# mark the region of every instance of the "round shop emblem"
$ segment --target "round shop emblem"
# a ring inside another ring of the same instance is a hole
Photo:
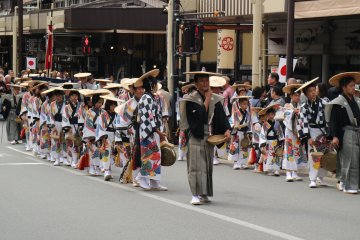
[[[222,40],[221,46],[225,51],[229,51],[233,50],[234,46],[234,39],[231,37],[224,37]]]
[[[29,66],[33,66],[34,65],[34,61],[32,60],[31,59],[28,63]]]

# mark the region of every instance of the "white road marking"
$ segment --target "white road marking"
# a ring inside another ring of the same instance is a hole
[[[245,221],[235,218],[220,214],[207,210],[187,204],[182,203],[169,199],[152,194],[144,191],[140,191],[134,188],[131,188],[124,185],[119,184],[115,184],[115,182],[107,182],[99,178],[93,177],[89,177],[88,179],[112,186],[130,192],[169,204],[175,206],[188,210],[199,213],[224,221],[231,223],[254,230],[260,232],[279,238],[289,240],[305,240],[303,239],[283,232],[277,231],[273,229],[264,227]],[[56,169],[59,169],[77,175],[89,176],[88,175],[78,171],[76,171],[70,168],[57,167]],[[6,147],[17,152],[28,155],[32,156],[30,159],[34,160],[38,162],[42,162],[41,160],[34,158],[33,155],[29,153],[10,147]]]
[[[45,163],[0,163],[0,166],[17,166],[22,165],[20,166],[27,165],[45,165]]]

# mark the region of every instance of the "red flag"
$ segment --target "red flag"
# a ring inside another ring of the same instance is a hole
[[[53,25],[48,25],[47,42],[46,54],[45,61],[45,69],[47,69],[52,70],[52,66],[53,50]]]

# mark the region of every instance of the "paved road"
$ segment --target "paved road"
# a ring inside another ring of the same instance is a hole
[[[230,165],[224,164],[214,167],[214,189],[215,195],[211,204],[198,207],[189,205],[190,193],[186,176],[186,162],[177,162],[173,167],[163,168],[163,184],[169,188],[169,192],[148,192],[118,183],[119,169],[114,170],[115,179],[111,182],[105,182],[99,177],[91,177],[81,172],[65,167],[56,167],[25,152],[22,145],[11,146],[4,144],[0,146],[0,240],[84,239],[88,240],[111,239],[223,239],[312,239],[357,239],[360,220],[360,196],[348,195],[338,192],[334,186],[309,190],[307,180],[303,182],[286,183],[283,176],[278,178],[255,174],[248,170],[236,171],[232,170]]]

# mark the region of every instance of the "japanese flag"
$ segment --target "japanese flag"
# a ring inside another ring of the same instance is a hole
[[[26,67],[27,69],[36,70],[36,58],[31,57],[27,57],[26,60],[27,64],[26,62]]]
[[[285,83],[286,81],[286,58],[280,58],[279,62],[279,66],[277,72],[279,76],[279,80],[280,82]],[[293,59],[293,70],[294,70],[297,63],[297,59]]]

